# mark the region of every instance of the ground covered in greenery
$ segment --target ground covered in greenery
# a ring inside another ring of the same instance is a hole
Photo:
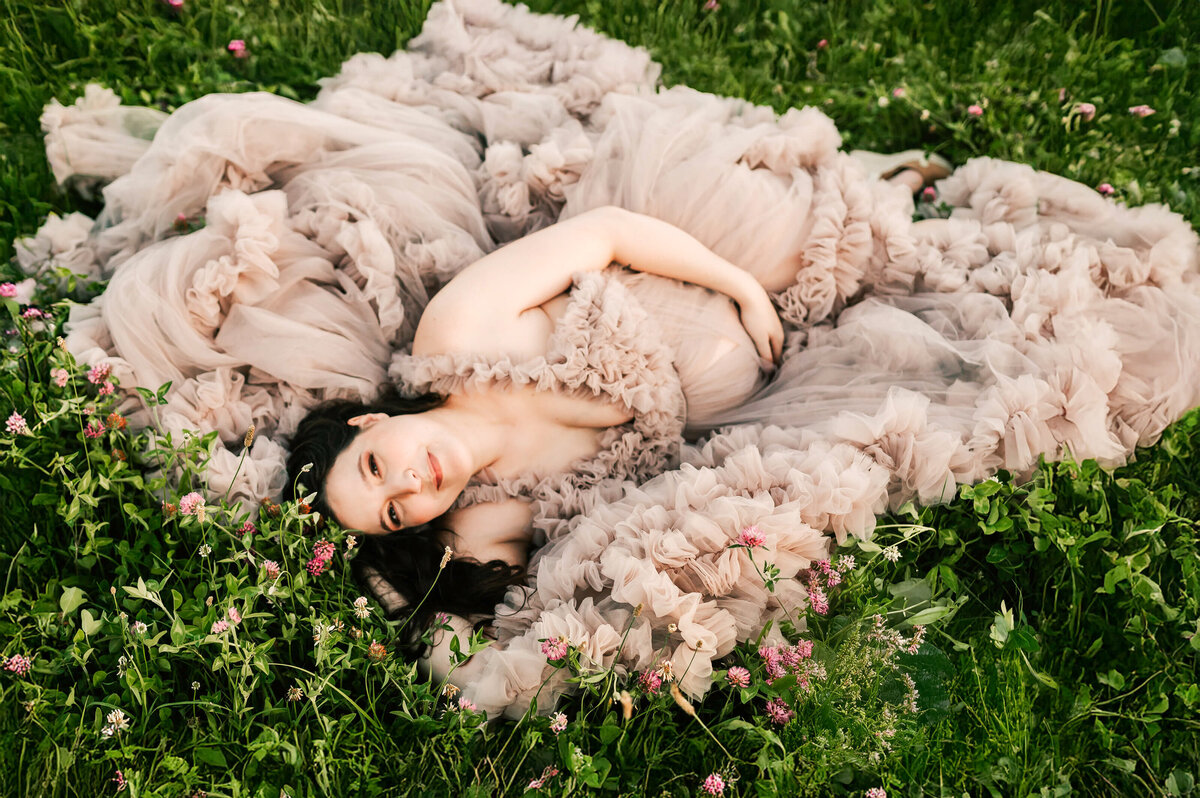
[[[138,463],[145,446],[110,411],[102,377],[73,362],[55,343],[70,304],[103,290],[64,279],[42,285],[29,304],[6,298],[0,412],[9,422],[0,437],[0,765],[6,794],[40,796],[493,795],[497,794],[758,795],[1182,795],[1193,793],[1200,770],[1200,555],[1200,413],[1189,414],[1132,464],[1111,474],[1090,463],[1046,464],[1027,485],[1001,478],[963,489],[956,502],[884,518],[874,543],[849,547],[812,577],[828,587],[830,607],[789,650],[738,649],[700,705],[673,698],[668,674],[651,672],[621,683],[611,673],[581,669],[586,690],[553,717],[490,724],[393,655],[398,625],[385,622],[349,579],[350,539],[334,527],[318,531],[297,506],[232,507],[205,492],[200,444],[177,440]],[[1017,160],[1110,190],[1118,202],[1165,202],[1195,223],[1200,219],[1200,48],[1187,37],[1200,28],[1200,6],[1185,0],[1124,0],[916,4],[897,0],[787,1],[536,0],[534,9],[579,14],[584,24],[649,49],[664,66],[664,80],[773,105],[819,105],[838,123],[849,147],[888,150],[925,146],[957,162],[982,154]],[[110,87],[128,102],[172,109],[205,93],[264,89],[303,100],[353,52],[396,50],[420,29],[427,3],[275,0],[252,4],[108,0],[0,0],[0,281],[20,281],[11,248],[50,214],[99,208],[53,186],[36,119],[50,97],[70,103],[90,80]],[[172,458],[190,463],[191,481],[176,491],[152,473]]]

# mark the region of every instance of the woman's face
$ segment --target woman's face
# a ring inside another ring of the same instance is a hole
[[[327,476],[325,487],[327,504],[340,525],[370,534],[385,534],[429,522],[447,511],[465,487],[472,474],[469,453],[463,444],[443,425],[424,413],[390,416],[381,412],[354,417],[348,422],[363,429],[337,457]]]

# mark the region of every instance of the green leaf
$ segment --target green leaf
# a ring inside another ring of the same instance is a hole
[[[905,623],[909,625],[926,625],[941,619],[953,612],[956,608],[952,606],[935,606],[920,611],[905,619]]]
[[[224,769],[228,767],[226,760],[220,749],[212,748],[196,748],[194,754],[196,759],[205,764]]]
[[[181,619],[177,614],[170,628],[171,643],[178,647],[186,641],[186,632]]]
[[[6,611],[18,606],[23,598],[23,591],[19,588],[4,595],[0,602],[0,611]]]
[[[1169,796],[1183,796],[1191,794],[1195,787],[1195,781],[1192,772],[1180,769],[1171,772],[1165,781],[1164,786]]]
[[[714,732],[721,729],[727,729],[740,730],[759,737],[768,743],[777,746],[782,753],[787,754],[785,746],[779,737],[769,730],[750,723],[744,720],[735,718],[721,723],[713,727]]]
[[[81,627],[84,633],[89,636],[94,634],[100,629],[102,624],[100,620],[94,618],[89,610],[85,609],[81,611]]]
[[[69,614],[81,605],[85,600],[85,595],[84,591],[77,587],[69,587],[64,590],[59,603],[60,608],[64,614]]]
[[[602,743],[607,746],[619,737],[622,731],[620,727],[613,725],[605,725],[600,728],[599,735]]]

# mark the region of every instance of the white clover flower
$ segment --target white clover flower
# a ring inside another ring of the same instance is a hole
[[[137,634],[144,634],[148,629],[147,625],[139,620],[140,621],[135,621],[132,625],[132,631]]]
[[[106,716],[106,720],[114,729],[123,731],[129,729],[129,720],[120,709],[115,709]]]
[[[201,557],[208,557],[212,550],[208,544],[202,544],[199,549],[199,553]]]
[[[901,556],[897,546],[892,545],[885,548],[882,553],[885,558],[891,562],[897,562]]]

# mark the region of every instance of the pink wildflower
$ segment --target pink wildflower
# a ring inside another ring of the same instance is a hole
[[[240,529],[243,535],[250,534],[256,532],[257,530],[255,526],[251,521],[247,520],[243,524]]]
[[[88,372],[87,377],[88,381],[94,384],[102,384],[107,378],[111,371],[111,365],[107,363],[103,363],[93,366]]]
[[[368,647],[367,655],[369,659],[375,662],[379,662],[386,658],[389,653],[384,645],[373,640]]]
[[[1094,117],[1096,112],[1096,108],[1094,104],[1085,102],[1078,105],[1077,110],[1084,122],[1090,122]]]
[[[104,433],[105,429],[103,423],[93,418],[87,425],[85,429],[85,437],[92,439],[100,437]]]
[[[457,702],[458,709],[464,711],[477,711],[477,706],[470,700],[460,695]]]
[[[641,673],[639,677],[639,683],[646,692],[652,694],[656,693],[661,689],[662,681],[662,676],[652,669]]]
[[[766,674],[767,683],[771,684],[773,681],[786,675],[786,669],[778,647],[768,646],[762,646],[759,650],[759,655],[764,659],[767,673]]]
[[[742,529],[737,539],[737,544],[751,548],[757,548],[765,545],[765,535],[757,525],[749,525]]]
[[[827,39],[821,39],[816,45],[818,50],[826,49],[828,47],[828,43]]]
[[[262,563],[262,568],[268,578],[275,579],[280,574],[280,568],[277,562],[271,560],[267,560]]]
[[[558,769],[549,765],[543,771],[540,777],[533,779],[526,788],[528,790],[535,790],[540,789],[545,785],[546,781],[559,773]]]
[[[314,544],[314,556],[319,559],[327,560],[332,559],[335,549],[335,545],[323,539]]]
[[[241,622],[242,619],[239,612],[236,608],[230,607],[227,614],[230,620],[233,624],[237,624]]]
[[[7,298],[14,298],[17,294],[17,288],[15,284],[10,282],[6,282],[1,284],[0,285],[0,297]]]
[[[1145,104],[1129,107],[1128,112],[1139,117],[1146,117],[1155,114],[1156,110]]]
[[[211,633],[218,634],[227,631],[230,625],[223,619],[215,622],[212,627]]]
[[[1064,88],[1058,88],[1057,91],[1058,96],[1058,100],[1060,104],[1066,101],[1067,94],[1067,90]]]
[[[48,315],[36,307],[29,307],[21,314],[24,319],[37,319]]]
[[[307,563],[306,567],[309,573],[313,576],[318,576],[322,574],[329,564],[329,560],[317,557],[315,557]]]
[[[69,374],[65,369],[59,368],[51,369],[50,375],[54,382],[59,387],[65,387],[69,379]]]
[[[98,390],[98,395],[103,396],[112,394],[114,391],[114,385],[111,381],[105,380]]]
[[[926,186],[922,192],[922,199],[928,202],[931,202],[936,199],[937,193],[933,186]]]
[[[704,6],[704,9],[710,11],[715,11],[719,9],[719,3],[715,0],[707,0]]]
[[[800,640],[793,647],[800,657],[806,659],[812,657],[813,645],[812,640]]]
[[[887,793],[883,788],[875,787],[867,790],[865,794],[865,798],[887,798]]]
[[[1112,195],[1115,191],[1114,187],[1109,183],[1105,182],[1100,184],[1095,188],[1097,192],[1105,196]]]
[[[983,108],[977,104],[973,104],[966,109],[970,115],[977,117],[982,116],[983,112]]]
[[[779,725],[785,725],[795,716],[795,712],[791,710],[783,699],[779,698],[774,698],[766,704],[766,712],[771,721]]]
[[[714,796],[720,796],[724,794],[725,783],[720,775],[716,773],[711,773],[705,780],[701,788],[704,793]]]
[[[435,616],[435,625],[439,627],[444,626],[449,626],[450,622],[450,614],[443,612],[438,612]]]
[[[21,414],[14,411],[8,418],[6,422],[6,430],[11,434],[17,435],[20,434],[27,434],[29,431],[26,421]]]
[[[19,654],[5,658],[2,664],[3,668],[20,676],[24,676],[29,672],[31,665],[31,659]]]
[[[906,649],[909,654],[916,654],[922,644],[925,633],[925,627],[921,625],[915,625],[913,628],[913,634]]]
[[[895,98],[901,98],[906,96],[906,90],[902,87],[896,87],[891,94]]]
[[[543,641],[541,645],[541,651],[549,661],[556,661],[566,656],[569,646],[567,638],[560,636],[556,638]]]
[[[117,786],[117,791],[119,792],[125,789],[127,783],[120,770],[115,770],[115,777],[110,780],[116,782]]]
[[[565,713],[559,712],[551,719],[550,728],[556,735],[565,730],[568,724],[568,719]]]
[[[733,666],[728,669],[726,676],[727,682],[732,686],[742,688],[749,687],[751,678],[749,671],[745,667]]]
[[[197,508],[204,503],[202,495],[198,492],[193,491],[182,497],[179,502],[179,511],[186,515],[192,515],[196,514]]]
[[[238,39],[233,39],[227,45],[227,50],[238,58],[244,58],[248,56],[248,52],[244,40]]]
[[[820,615],[824,615],[828,613],[829,609],[828,599],[823,589],[814,585],[809,587],[809,594],[810,604],[813,611]]]

